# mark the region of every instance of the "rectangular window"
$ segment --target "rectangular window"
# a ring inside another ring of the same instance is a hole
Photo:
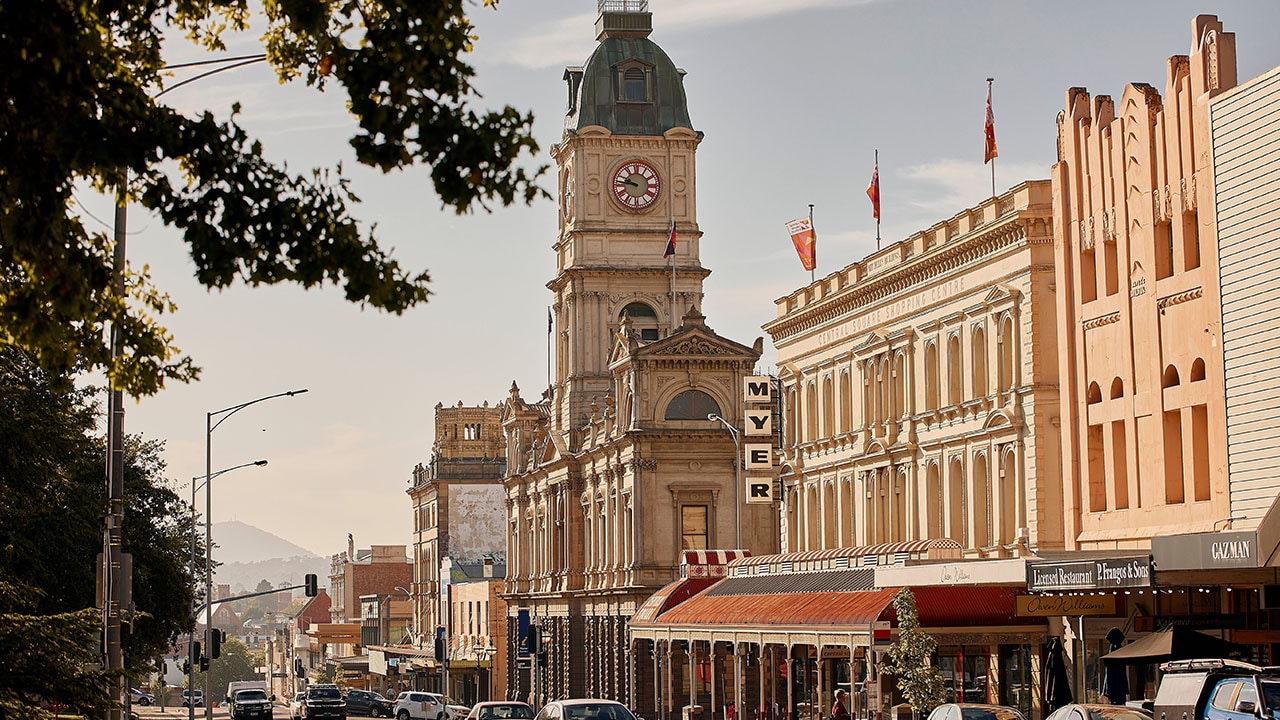
[[[699,506],[682,506],[681,511],[682,515],[681,522],[682,548],[686,550],[695,549],[708,549],[708,506],[697,505]]]

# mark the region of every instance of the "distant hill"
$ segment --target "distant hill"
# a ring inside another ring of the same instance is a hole
[[[224,563],[251,563],[280,558],[319,558],[317,554],[267,531],[239,521],[214,522],[211,530],[214,543],[213,556],[216,561]]]
[[[267,531],[239,521],[213,523],[211,530],[215,546],[213,550],[214,559],[223,564],[216,569],[215,583],[229,584],[236,593],[254,590],[259,582],[264,579],[277,586],[286,583],[291,585],[302,584],[305,574],[313,573],[319,576],[321,586],[327,586],[330,560]]]

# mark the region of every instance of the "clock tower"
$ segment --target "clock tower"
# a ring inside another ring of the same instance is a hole
[[[568,104],[562,141],[551,149],[557,165],[560,213],[556,243],[557,273],[547,286],[554,292],[556,374],[552,406],[553,432],[565,433],[584,424],[594,403],[603,403],[611,388],[610,352],[624,320],[641,341],[654,341],[670,336],[690,307],[702,305],[703,279],[710,273],[700,265],[695,188],[695,154],[702,137],[691,125],[683,83],[684,73],[650,37],[652,25],[647,3],[637,0],[600,0],[596,31],[599,44],[584,66],[566,68]],[[675,253],[665,255],[674,232]]]

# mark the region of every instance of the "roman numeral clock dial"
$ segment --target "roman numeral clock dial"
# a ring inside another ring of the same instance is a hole
[[[655,203],[660,194],[661,182],[657,171],[648,162],[633,160],[622,164],[615,172],[612,183],[613,196],[624,208],[635,211],[645,210]]]

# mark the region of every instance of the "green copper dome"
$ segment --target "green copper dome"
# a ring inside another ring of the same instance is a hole
[[[683,82],[683,74],[660,47],[646,37],[632,35],[619,37],[605,35],[583,68],[570,67],[566,70],[565,78],[569,85],[569,107],[566,118],[565,131],[576,131],[584,127],[597,125],[621,135],[661,135],[670,129],[679,127],[692,129]]]

